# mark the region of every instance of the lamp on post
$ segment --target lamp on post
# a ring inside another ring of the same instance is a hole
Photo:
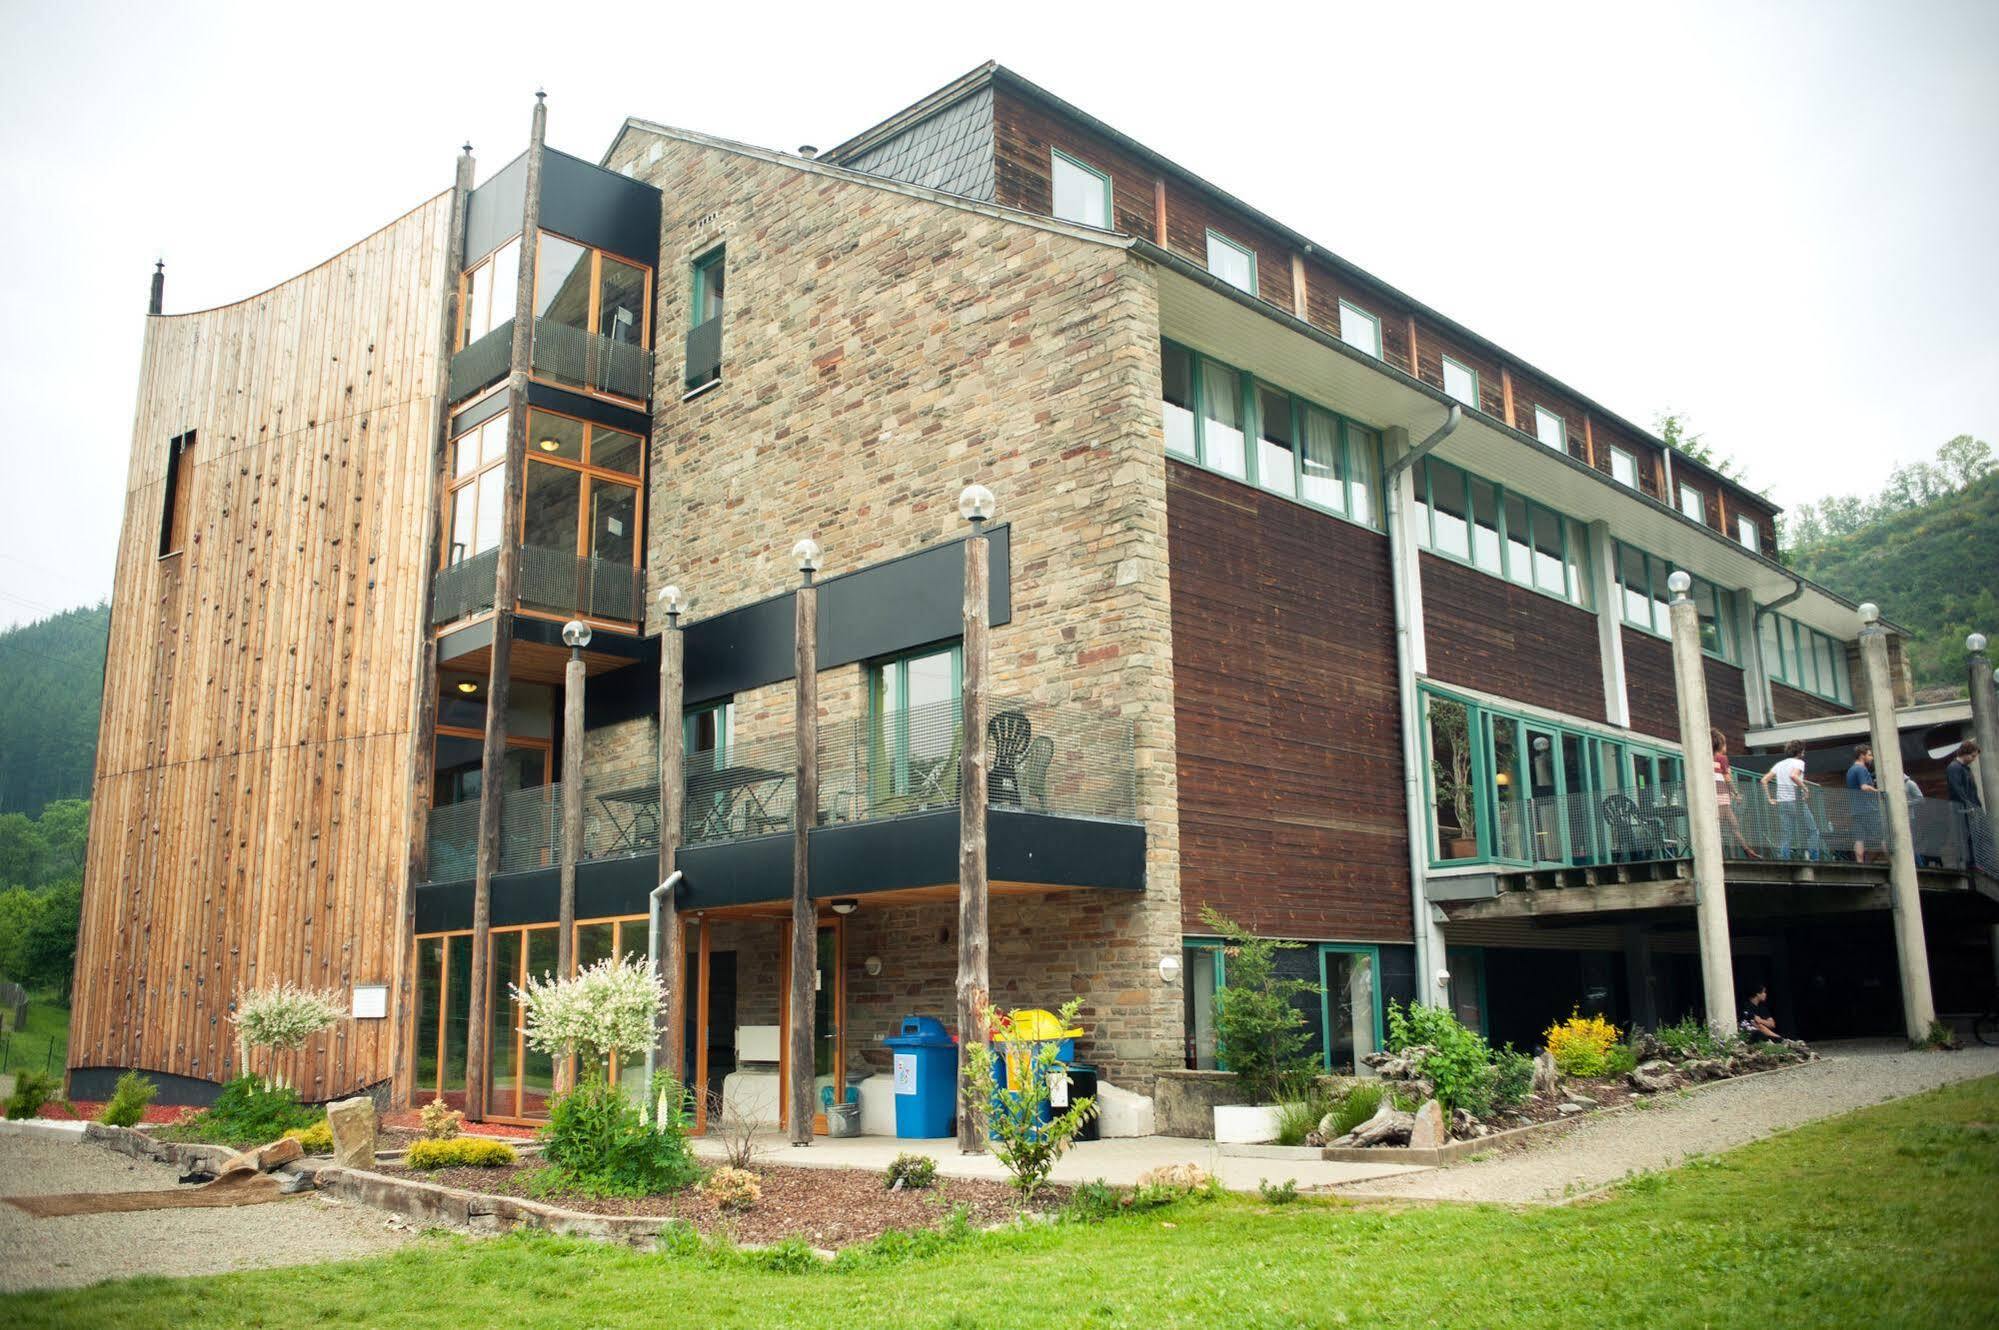
[[[990,993],[988,925],[987,785],[988,655],[990,550],[985,527],[996,511],[996,500],[989,487],[972,482],[959,494],[958,511],[972,529],[965,543],[962,660],[960,807],[960,914],[957,997],[960,1054],[958,1136],[961,1153],[983,1153],[985,1144],[980,1125],[982,1105],[973,1105],[964,1086],[964,1060],[986,1055]]]
[[[802,580],[795,594],[795,743],[796,749],[789,1003],[788,1100],[787,1123],[789,1139],[794,1146],[811,1145],[814,1113],[813,998],[817,961],[817,924],[809,893],[809,831],[817,819],[817,744],[818,734],[815,576],[823,565],[823,550],[816,540],[808,536],[796,542],[791,553]]]
[[[1671,645],[1685,777],[1684,801],[1687,810],[1695,895],[1696,921],[1707,1025],[1716,1038],[1732,1038],[1736,1025],[1735,996],[1719,813],[1719,795],[1714,769],[1714,752],[1698,611],[1690,596],[1692,578],[1682,569],[1669,574]]]
[[[1861,697],[1869,723],[1869,739],[1874,755],[1874,794],[1852,796],[1872,802],[1871,810],[1863,803],[1854,812],[1866,811],[1878,828],[1886,854],[1890,905],[1907,1037],[1913,1046],[1929,1038],[1935,1015],[1909,806],[1903,793],[1905,776],[1888,651],[1889,630],[1881,624],[1879,607],[1872,602],[1859,605],[1858,653],[1862,677]]]
[[[664,618],[660,639],[658,748],[658,885],[649,895],[649,955],[655,983],[662,986],[662,1003],[646,1065],[646,1086],[651,1087],[657,1067],[669,1068],[675,1082],[682,1080],[685,1043],[685,943],[677,911],[677,848],[682,829],[682,807],[685,785],[682,716],[684,641],[678,622],[687,602],[679,586],[671,584],[661,587],[656,599]],[[697,1103],[696,1113],[705,1112],[705,1104]]]

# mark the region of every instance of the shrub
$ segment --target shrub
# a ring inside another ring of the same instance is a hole
[[[54,1076],[39,1071],[24,1071],[16,1074],[14,1089],[5,1102],[5,1116],[7,1120],[23,1120],[37,1117],[43,1105],[48,1101],[57,1097],[60,1091],[60,1084]]]
[[[1636,1050],[1627,1043],[1618,1043],[1611,1048],[1606,1057],[1606,1076],[1622,1077],[1627,1075],[1636,1068],[1638,1061]]]
[[[1581,1078],[1593,1078],[1605,1075],[1609,1066],[1609,1052],[1619,1038],[1619,1029],[1600,1016],[1583,1017],[1575,1010],[1568,1020],[1551,1025],[1545,1033],[1546,1048],[1563,1075]]]
[[[337,994],[282,984],[272,988],[251,990],[239,995],[232,1019],[246,1048],[243,1071],[248,1072],[247,1048],[263,1048],[275,1055],[297,1049],[315,1035],[337,1023],[345,1013]]]
[[[420,1125],[423,1138],[430,1140],[448,1140],[458,1136],[464,1119],[464,1114],[452,1108],[439,1096],[425,1106],[420,1113]]]
[[[1275,970],[1279,952],[1296,949],[1300,944],[1256,937],[1210,907],[1203,907],[1202,919],[1224,938],[1228,982],[1215,992],[1213,1003],[1218,1055],[1238,1078],[1248,1103],[1276,1103],[1286,1080],[1312,1071],[1307,1051],[1311,1036],[1307,1021],[1293,999],[1319,994],[1319,986],[1300,980],[1279,978]]]
[[[1504,1107],[1522,1103],[1532,1091],[1534,1064],[1532,1057],[1519,1051],[1509,1042],[1493,1053],[1494,1065],[1493,1097],[1496,1105]]]
[[[1274,1205],[1281,1205],[1295,1202],[1298,1198],[1297,1183],[1295,1178],[1291,1178],[1273,1186],[1267,1179],[1259,1179],[1258,1189],[1260,1194],[1267,1203]]]
[[[1295,1146],[1304,1144],[1308,1135],[1317,1130],[1324,1117],[1332,1111],[1340,1096],[1330,1084],[1314,1072],[1287,1077],[1278,1091],[1278,1145]]]
[[[1377,1082],[1368,1082],[1354,1086],[1341,1096],[1330,1112],[1329,1139],[1347,1134],[1372,1117],[1379,1108],[1385,1091],[1384,1086]]]
[[[1422,1045],[1431,1050],[1422,1060],[1421,1073],[1432,1082],[1437,1099],[1447,1111],[1461,1108],[1477,1117],[1489,1114],[1495,1102],[1497,1074],[1491,1050],[1482,1036],[1466,1027],[1445,1007],[1413,1004],[1406,1007],[1392,1000],[1387,1007],[1388,1038],[1387,1047],[1392,1053]]]
[[[333,1148],[333,1143],[330,1122],[322,1120],[309,1127],[290,1129],[284,1133],[284,1137],[298,1141],[304,1153],[309,1155],[330,1154]]]
[[[1703,1020],[1698,1016],[1690,1014],[1673,1024],[1661,1027],[1653,1034],[1656,1041],[1671,1055],[1683,1058],[1703,1058],[1719,1056],[1723,1050]]]
[[[282,1137],[289,1129],[309,1127],[324,1119],[323,1111],[303,1106],[295,1090],[245,1073],[226,1083],[212,1105],[172,1126],[164,1134],[166,1138],[181,1141],[221,1143],[245,1148],[264,1144]]]
[[[505,1142],[477,1136],[460,1136],[446,1139],[421,1139],[412,1143],[405,1157],[405,1163],[411,1169],[431,1171],[455,1167],[491,1168],[512,1165],[518,1160],[515,1150]]]
[[[936,1173],[936,1161],[928,1156],[904,1152],[899,1154],[884,1173],[884,1187],[891,1190],[908,1190],[927,1189],[934,1185]]]
[[[684,1118],[675,1107],[651,1120],[646,1109],[607,1084],[600,1072],[590,1071],[575,1089],[552,1100],[549,1121],[541,1130],[545,1157],[551,1166],[545,1186],[551,1190],[570,1190],[598,1196],[640,1196],[684,1189],[700,1175],[688,1147]],[[682,1102],[681,1090],[671,1078],[661,1077],[657,1101],[674,1107]]]
[[[1120,1212],[1125,1206],[1125,1194],[1122,1189],[1099,1179],[1078,1185],[1073,1191],[1063,1210],[1064,1218],[1073,1222],[1096,1223]]]
[[[134,1127],[143,1120],[145,1110],[157,1093],[157,1085],[138,1071],[128,1071],[121,1075],[114,1088],[114,1092],[99,1114],[98,1121],[107,1125],[122,1127]]]
[[[654,1042],[661,990],[648,962],[634,956],[605,959],[564,981],[547,975],[510,988],[522,1008],[524,1036],[529,1047],[560,1061],[575,1053],[583,1071],[602,1070],[613,1053],[639,1059]]]
[[[1075,1098],[1067,1109],[1044,1122],[1041,1116],[1049,1101],[1049,1079],[1056,1066],[1059,1044],[1054,1039],[1036,1044],[1024,1086],[997,1087],[991,1045],[974,1043],[965,1050],[962,1075],[966,1098],[972,1112],[986,1125],[994,1157],[1007,1167],[1024,1206],[1031,1200],[1085,1122],[1098,1112],[1092,1098]],[[1081,1008],[1081,998],[1073,997],[1057,1013],[1060,1028],[1071,1028]],[[1003,1031],[1013,1018],[996,1012],[990,1018],[995,1031]]]
[[[751,1209],[762,1199],[758,1176],[746,1170],[726,1166],[713,1171],[701,1185],[702,1192],[721,1209],[727,1211],[746,1211]]]

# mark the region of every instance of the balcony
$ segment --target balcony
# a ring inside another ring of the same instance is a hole
[[[462,401],[507,376],[510,369],[514,321],[510,318],[452,355],[448,373],[448,400],[453,403]]]
[[[516,607],[567,616],[636,624],[643,618],[645,571],[628,563],[577,557],[573,552],[522,545],[519,549]],[[487,550],[442,569],[434,577],[432,627],[444,625],[493,607],[498,549]]]
[[[434,574],[431,622],[434,628],[490,609],[494,604],[495,581],[499,550],[495,548],[478,553],[447,566]]]
[[[538,318],[535,323],[530,357],[534,374],[555,383],[641,402],[651,399],[653,355],[646,347],[594,334],[564,323]],[[449,401],[460,402],[506,377],[510,369],[514,320],[509,319],[451,356],[448,377]]]

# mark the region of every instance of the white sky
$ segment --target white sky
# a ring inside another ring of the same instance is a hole
[[[628,113],[778,148],[831,145],[993,57],[1642,424],[1675,407],[1783,504],[1878,486],[1890,469],[1963,432],[1999,438],[1999,2],[1624,4],[1227,5],[1222,23],[1129,6],[734,6],[712,13],[667,3],[173,6],[0,0],[0,192],[0,383],[18,429],[0,440],[0,625],[27,620],[108,594],[119,528],[148,278],[155,255],[167,257],[169,313],[234,301],[311,267],[448,185],[458,144],[473,140],[485,178],[523,146],[536,85],[548,88],[553,146],[595,160]]]

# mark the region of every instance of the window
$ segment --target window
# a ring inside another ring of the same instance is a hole
[[[1611,474],[1617,482],[1634,489],[1638,488],[1637,466],[1634,454],[1622,448],[1610,446]]]
[[[1168,452],[1192,459],[1197,457],[1194,384],[1194,355],[1185,348],[1163,341],[1161,345],[1162,377],[1162,410],[1165,445]]]
[[[504,529],[504,462],[506,454],[509,413],[503,412],[459,435],[452,443],[452,474],[445,499],[447,536],[444,565],[453,565],[497,547]]]
[[[1586,608],[1593,607],[1587,532],[1583,524],[1449,464],[1428,457],[1419,463],[1414,478],[1418,540],[1422,548]]]
[[[684,753],[689,754],[713,754],[716,761],[724,760],[733,730],[733,699],[728,699],[688,708],[684,711],[683,724]]]
[[[693,283],[690,311],[690,327],[697,327],[721,316],[723,312],[725,293],[725,247],[718,247],[695,260],[692,265]]]
[[[645,400],[652,388],[641,357],[619,349],[650,347],[651,269],[552,233],[541,232],[537,245],[533,307],[536,321],[533,366],[535,376],[552,382],[632,400]]]
[[[1098,229],[1111,229],[1111,181],[1109,176],[1056,149],[1052,149],[1052,200],[1054,217]]]
[[[197,432],[190,430],[169,440],[158,551],[160,557],[176,554],[183,549],[186,537],[189,511],[191,505],[192,463],[187,456],[195,446]]]
[[[1479,380],[1476,371],[1447,356],[1443,360],[1443,376],[1445,392],[1474,409],[1479,407]]]
[[[1669,578],[1674,569],[1668,562],[1620,542],[1615,546],[1621,615],[1625,623],[1662,637],[1671,636]],[[1691,573],[1690,594],[1699,616],[1701,643],[1704,652],[1731,663],[1740,662],[1740,645],[1735,626],[1735,604],[1733,594]]]
[[[1340,334],[1343,341],[1377,359],[1381,358],[1381,331],[1379,318],[1342,299],[1339,303]]]
[[[955,802],[958,796],[955,764],[959,752],[962,658],[959,644],[926,648],[870,665],[871,791],[878,801],[885,796],[910,796],[922,802]]]
[[[1685,483],[1679,483],[1677,499],[1680,512],[1691,520],[1705,524],[1705,508],[1704,497],[1701,491],[1694,487]]]
[[[462,311],[459,343],[461,347],[476,341],[493,330],[510,324],[517,312],[520,238],[516,235],[464,273],[461,288]]]
[[[1844,644],[1781,614],[1767,613],[1759,616],[1758,631],[1766,674],[1779,683],[1846,705],[1852,705],[1852,693]]]
[[[1760,553],[1760,532],[1754,520],[1750,516],[1738,514],[1736,520],[1737,538],[1739,543],[1754,553]]]
[[[684,383],[691,392],[720,379],[722,319],[725,301],[726,252],[719,246],[693,261],[689,328],[685,341],[686,361]]]
[[[1259,426],[1258,435],[1258,480],[1264,488],[1292,497],[1298,496],[1297,453],[1291,396],[1281,391],[1259,383],[1256,390]]]
[[[1565,423],[1560,416],[1544,408],[1536,406],[1535,411],[1536,437],[1542,442],[1553,449],[1563,452],[1567,451]]]
[[[635,607],[617,596],[616,583],[598,584],[614,570],[638,568],[641,548],[639,486],[644,440],[631,433],[536,409],[531,411],[520,537],[524,550],[521,600],[555,609],[596,610],[605,617],[632,618]],[[587,575],[568,560],[592,560],[609,566],[601,571],[593,565]]]
[[[1209,467],[1238,479],[1246,479],[1246,459],[1242,415],[1242,397],[1239,371],[1205,358],[1201,363],[1201,437],[1202,459]]]
[[[1256,259],[1254,253],[1246,247],[1211,230],[1206,233],[1208,270],[1214,275],[1231,285],[1252,295],[1257,293]]]

